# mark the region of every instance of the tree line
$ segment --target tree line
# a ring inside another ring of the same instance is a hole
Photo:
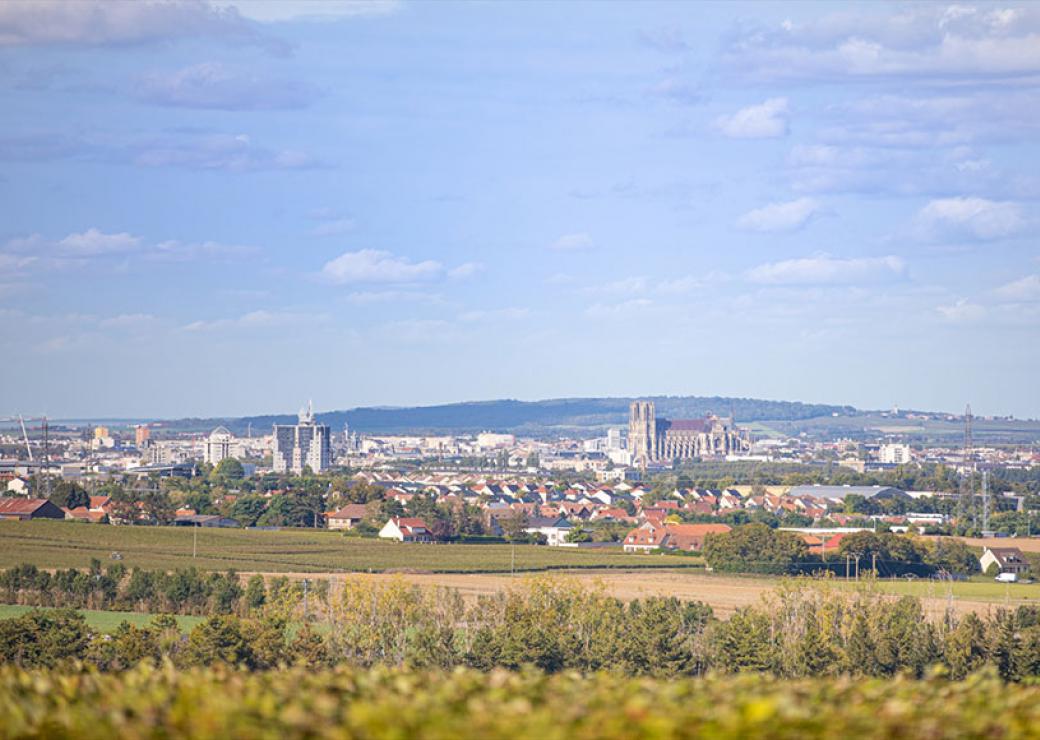
[[[760,522],[736,527],[727,533],[710,534],[706,537],[703,552],[708,567],[718,572],[759,573],[780,575],[809,574],[826,571],[844,575],[850,561],[855,561],[857,572],[867,572],[880,577],[911,575],[924,577],[942,574],[960,576],[976,573],[980,570],[979,561],[970,547],[960,540],[945,537],[930,541],[913,537],[884,532],[861,531],[844,536],[837,547],[830,551],[813,552],[800,534],[771,528]]]
[[[88,569],[66,569],[49,572],[27,563],[0,571],[0,599],[5,603],[31,606],[130,611],[187,615],[233,614],[246,615],[265,607],[272,608],[277,604],[282,612],[290,612],[302,597],[302,583],[283,577],[275,577],[266,582],[263,576],[253,575],[243,587],[239,576],[233,569],[224,573],[200,571],[194,568],[180,569],[169,572],[136,568],[128,569],[121,563],[114,563],[103,569],[99,560],[94,559]],[[310,590],[318,601],[327,598],[328,584],[327,580],[315,580]]]
[[[761,605],[741,608],[727,619],[718,619],[706,604],[661,597],[641,598],[626,602],[566,580],[539,578],[467,605],[457,590],[423,587],[399,581],[348,580],[330,604],[323,629],[271,605],[252,611],[248,617],[226,614],[213,615],[184,635],[170,616],[157,617],[145,628],[123,624],[111,636],[92,632],[81,615],[71,610],[38,610],[0,622],[0,660],[25,667],[58,665],[69,660],[84,661],[105,670],[122,670],[143,659],[168,660],[181,667],[225,663],[257,670],[295,663],[316,667],[336,665],[428,668],[521,669],[530,666],[549,673],[605,671],[635,676],[676,677],[718,672],[761,672],[783,677],[926,675],[938,670],[956,679],[988,667],[1010,682],[1040,676],[1040,608],[997,609],[988,616],[947,614],[936,622],[927,619],[919,599],[908,596],[896,599],[865,589],[850,591],[795,582],[783,586]]]

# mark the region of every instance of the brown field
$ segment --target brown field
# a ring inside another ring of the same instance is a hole
[[[1025,552],[1040,552],[1040,538],[1009,537],[1003,538],[966,538],[962,537],[961,539],[970,546],[979,548],[988,547],[1016,547]]]
[[[782,582],[777,578],[697,573],[686,571],[611,571],[559,571],[548,577],[573,579],[583,584],[604,589],[606,593],[625,600],[651,596],[673,596],[681,599],[703,601],[713,608],[717,616],[726,617],[741,607],[760,603],[764,596]],[[459,590],[465,599],[471,600],[522,584],[531,575],[398,573],[392,574],[286,574],[290,577],[325,577],[334,583],[349,579],[370,579],[380,581],[398,579],[424,586],[445,586]],[[984,614],[1004,604],[1003,599],[957,596],[950,600],[929,593],[939,594],[942,590],[929,592],[927,584],[914,584],[912,593],[920,597],[927,616],[939,619],[950,605],[956,613],[974,612]],[[876,587],[895,596],[907,592],[905,582],[881,582]],[[1010,606],[1026,603],[1038,603],[1035,598],[1014,598],[1008,602]],[[852,586],[842,581],[833,581],[833,586],[839,588]]]

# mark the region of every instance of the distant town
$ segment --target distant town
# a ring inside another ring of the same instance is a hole
[[[653,401],[639,400],[630,403],[629,422],[592,437],[529,438],[491,430],[475,434],[409,435],[364,434],[320,423],[310,404],[292,422],[236,435],[223,425],[206,433],[169,431],[161,424],[74,427],[23,421],[0,436],[0,483],[5,490],[0,519],[55,518],[103,524],[159,524],[210,527],[313,527],[402,541],[461,541],[488,537],[560,547],[616,547],[627,552],[702,551],[705,536],[755,521],[798,533],[814,554],[838,549],[843,537],[862,530],[986,536],[1033,534],[1040,455],[1035,445],[974,446],[969,415],[959,445],[927,446],[884,434],[868,441],[760,435],[731,416],[671,420],[659,414]]]

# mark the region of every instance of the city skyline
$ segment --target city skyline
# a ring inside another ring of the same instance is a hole
[[[1040,9],[1030,4],[533,4],[204,2],[167,3],[6,2],[0,12],[0,339],[8,349],[0,387],[0,413],[73,418],[165,418],[237,416],[291,411],[312,394],[324,409],[426,405],[470,400],[667,395],[728,396],[936,411],[1040,418],[1035,372],[1040,356],[1040,253],[1037,247]]]

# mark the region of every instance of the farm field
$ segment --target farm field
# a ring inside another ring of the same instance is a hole
[[[706,573],[694,570],[675,571],[661,570],[578,570],[555,572],[554,577],[571,578],[585,586],[602,589],[607,594],[626,601],[653,596],[668,597],[704,602],[712,607],[717,617],[728,617],[739,608],[759,604],[763,598],[783,583],[784,578]],[[845,588],[873,588],[893,596],[912,595],[921,598],[925,611],[930,617],[940,618],[950,606],[958,613],[985,613],[1001,606],[1040,605],[1040,584],[1014,584],[1006,591],[1003,585],[971,582],[947,584],[922,581],[910,583],[903,581],[848,582],[832,579],[818,583],[822,587]],[[496,573],[471,574],[463,573],[402,573],[398,574],[323,574],[334,582],[356,578],[379,580],[400,579],[422,586],[446,586],[457,590],[468,601],[517,586],[533,574],[512,575]],[[952,588],[952,600],[948,596],[948,588]]]
[[[149,624],[154,615],[144,613],[117,611],[105,611],[76,609],[79,613],[83,614],[89,626],[101,632],[111,633],[124,621],[139,627]],[[14,618],[33,610],[34,607],[19,605],[10,605],[0,604],[0,619]],[[189,631],[205,617],[174,615],[182,631]]]
[[[197,557],[192,557],[194,531],[190,528],[162,527],[122,527],[42,520],[25,522],[0,520],[0,567],[5,568],[28,562],[42,568],[87,567],[93,557],[109,563],[114,552],[120,553],[125,566],[151,569],[198,568],[202,570],[235,570],[272,573],[287,572],[312,573],[411,571],[438,572],[517,572],[556,569],[662,568],[675,569],[703,567],[700,559],[626,554],[618,550],[551,548],[543,546],[492,544],[448,545],[410,544],[344,537],[340,533],[323,530],[296,530],[268,531],[233,529],[198,529],[197,534]]]

